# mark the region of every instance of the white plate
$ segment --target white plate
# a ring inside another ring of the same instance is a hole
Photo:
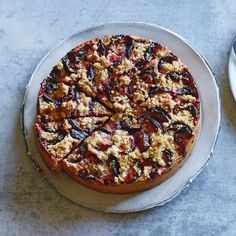
[[[235,44],[236,38],[236,37],[235,37],[230,47],[229,57],[228,62],[228,74],[229,84],[231,88],[232,93],[235,100],[236,102],[236,55],[235,51],[233,47],[234,42]]]
[[[189,185],[192,181],[201,171],[211,156],[218,132],[220,121],[220,106],[218,89],[212,73],[206,62],[203,58],[188,42],[178,35],[166,29],[156,25],[144,23],[123,23],[111,23],[90,28],[76,34],[61,43],[46,55],[40,62],[32,75],[27,87],[22,112],[22,127],[24,132],[28,153],[36,165],[40,167],[50,183],[55,187],[55,189],[66,197],[77,203],[86,207],[106,212],[115,212],[119,213],[141,211],[155,206],[159,206],[169,201],[179,194],[185,187]],[[42,160],[36,146],[33,134],[33,125],[36,114],[36,107],[37,97],[41,82],[49,73],[54,64],[71,49],[77,45],[85,41],[95,37],[101,37],[105,35],[114,35],[116,34],[124,34],[135,35],[152,39],[166,46],[178,56],[189,68],[194,78],[200,93],[202,109],[202,124],[200,134],[193,151],[190,157],[184,165],[176,174],[160,185],[147,191],[141,193],[124,195],[117,195],[105,194],[94,191],[82,186],[63,173],[56,174],[49,171]]]

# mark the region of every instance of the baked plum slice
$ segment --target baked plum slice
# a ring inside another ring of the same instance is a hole
[[[169,149],[165,149],[162,153],[162,158],[167,166],[168,167],[170,167],[172,164],[172,153]]]
[[[147,116],[157,121],[161,124],[165,122],[167,122],[171,121],[171,118],[169,114],[163,109],[159,107],[155,107],[155,108],[150,109],[147,114]]]
[[[132,38],[129,36],[125,36],[126,49],[125,50],[125,56],[128,58],[130,58],[130,55],[132,50],[134,46],[134,42]]]
[[[93,80],[95,77],[94,71],[94,67],[93,64],[90,64],[90,65],[87,71],[87,76],[91,78]]]
[[[156,43],[152,42],[146,50],[144,54],[144,57],[147,62],[151,61],[151,60],[157,52],[158,50],[162,49],[161,45],[158,43]]]
[[[178,150],[179,154],[185,156],[186,154],[185,152],[186,146],[191,138],[192,138],[192,129],[187,125],[183,123],[177,122],[174,123],[170,125],[170,126],[166,128],[167,132],[169,130],[173,130],[174,132],[174,141],[178,144],[179,148]]]
[[[140,152],[144,152],[148,150],[150,146],[150,144],[149,135],[144,131],[137,131],[134,135],[135,144],[138,148]]]
[[[175,92],[177,93],[175,94],[180,95],[193,95],[193,92],[191,88],[187,87],[183,87]]]
[[[85,56],[90,47],[90,46],[86,44],[86,45],[79,50],[74,56],[74,59],[75,63],[79,63]]]
[[[138,125],[129,125],[126,121],[122,120],[121,119],[120,124],[121,129],[125,130],[129,132],[129,134],[133,134],[141,129],[140,125],[136,124]]]
[[[150,87],[149,92],[149,96],[152,97],[156,95],[156,94],[163,93],[169,93],[173,92],[169,89],[163,87],[155,86],[154,87]]]
[[[181,96],[182,95],[190,95],[198,99],[199,97],[197,90],[195,85],[193,85],[188,87],[186,86],[185,86],[176,91],[176,94]]]
[[[163,64],[167,64],[165,63],[171,64],[175,61],[179,60],[178,59],[176,56],[170,53],[171,54],[166,55],[159,59],[158,66],[159,73],[160,72],[165,74],[166,72],[164,68],[163,69]]]
[[[71,68],[70,61],[68,55],[64,56],[61,60],[63,65],[63,69],[65,70],[68,75],[69,75],[75,72],[73,68]]]
[[[106,50],[105,46],[102,42],[100,39],[97,45],[98,49],[97,50],[98,55],[101,56],[105,56],[106,52]]]
[[[56,105],[59,105],[63,102],[60,100],[56,100],[49,96],[48,94],[44,93],[43,97],[44,101],[48,103],[52,103]]]
[[[129,59],[132,49],[134,45],[134,41],[133,38],[127,35],[115,35],[117,36],[112,36],[112,41],[109,46],[111,47],[109,48],[119,56],[123,58],[125,57]]]
[[[158,174],[158,170],[160,167],[160,166],[157,161],[156,161],[151,158],[146,158],[148,159],[144,159],[141,163],[141,167],[142,171],[143,172],[146,166],[152,167],[152,169],[150,173],[149,174],[149,175],[151,179],[155,178]]]
[[[188,84],[191,80],[192,82],[192,78],[190,74],[186,68],[184,68],[183,71],[173,72],[168,73],[166,76],[167,79],[175,81],[179,81],[182,80],[184,84]]]
[[[57,82],[53,79],[50,77],[48,77],[46,81],[46,87],[45,85],[46,89],[47,92],[55,91],[57,87]]]
[[[107,161],[107,163],[111,170],[114,175],[114,176],[118,176],[120,173],[120,169],[119,171],[120,165],[116,157],[114,156],[110,156]]]
[[[169,130],[173,130],[179,132],[186,132],[190,134],[192,134],[192,129],[186,124],[179,122],[175,122],[171,124],[164,130],[168,131]]]
[[[153,43],[150,44],[150,45],[146,50],[144,54],[144,57],[146,61],[150,61],[150,60],[154,53],[155,44]]]
[[[100,131],[107,134],[112,134],[112,132],[106,128],[102,127],[99,127],[94,130],[95,131]]]
[[[160,122],[155,119],[151,118],[149,118],[149,120],[154,127],[157,128],[161,129],[162,131],[163,128]]]
[[[66,137],[67,133],[68,132],[63,131],[55,138],[57,139],[54,139],[51,143],[50,141],[50,145],[54,145],[60,142]]]
[[[139,69],[143,69],[146,65],[147,64],[146,60],[142,59],[140,59],[135,62],[135,67]]]
[[[154,73],[154,68],[150,67],[151,68],[147,68],[142,70],[141,71],[139,74],[139,78],[143,81],[149,84],[151,84],[156,76],[155,71]]]
[[[176,114],[177,114],[181,111],[186,110],[188,110],[194,118],[200,117],[199,116],[199,112],[196,106],[192,104],[187,104],[181,103],[183,104],[179,104],[175,105],[174,110],[173,108],[173,113]]]
[[[79,129],[71,129],[70,132],[70,136],[71,134],[72,138],[76,139],[81,140],[85,138],[89,135],[88,133]]]

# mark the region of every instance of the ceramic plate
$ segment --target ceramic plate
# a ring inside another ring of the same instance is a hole
[[[28,153],[37,167],[41,169],[43,173],[58,192],[75,202],[86,207],[106,212],[113,212],[122,213],[139,211],[162,205],[177,196],[185,187],[189,185],[192,181],[201,171],[211,156],[218,132],[220,121],[220,106],[218,89],[212,73],[208,65],[201,55],[185,40],[180,36],[162,27],[156,25],[144,23],[128,23],[121,22],[106,24],[89,28],[74,35],[61,43],[48,53],[40,62],[32,75],[27,87],[22,112],[22,127],[24,132]],[[101,37],[105,35],[114,35],[116,34],[126,34],[139,36],[152,39],[167,47],[181,59],[188,67],[194,78],[199,91],[202,104],[202,121],[200,133],[190,157],[183,166],[176,174],[160,185],[147,191],[135,194],[121,195],[104,194],[94,191],[82,186],[63,173],[56,174],[49,171],[42,160],[35,143],[33,132],[33,126],[36,114],[36,107],[37,97],[41,82],[49,73],[54,64],[63,56],[75,46],[85,41],[95,37]]]
[[[236,46],[236,37],[235,37],[230,47],[229,57],[228,62],[228,74],[229,82],[233,96],[236,102],[236,52],[235,54]]]

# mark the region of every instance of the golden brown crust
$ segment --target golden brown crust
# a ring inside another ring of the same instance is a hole
[[[139,192],[152,188],[160,184],[170,177],[171,176],[183,165],[187,158],[182,161],[173,165],[173,168],[168,172],[167,173],[157,177],[153,179],[149,179],[144,181],[140,181],[127,184],[111,184],[107,185],[91,180],[85,180],[80,177],[78,175],[72,174],[62,163],[62,170],[70,176],[81,184],[87,187],[100,192],[114,194],[125,194]]]
[[[57,158],[52,155],[51,155],[43,148],[41,143],[38,141],[36,133],[35,134],[35,135],[37,146],[41,156],[49,169],[56,172],[60,170],[60,164],[59,164],[62,159],[63,158],[59,159]]]

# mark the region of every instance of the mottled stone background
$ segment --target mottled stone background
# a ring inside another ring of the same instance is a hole
[[[236,4],[235,0],[221,1],[188,1],[174,0],[156,1],[152,0],[140,1],[133,0],[119,1],[106,0],[102,1],[66,1],[58,0],[52,1],[0,0],[0,102],[1,106],[0,119],[0,158],[0,235],[52,235],[56,234],[69,235],[196,235],[236,235],[236,105],[230,92],[227,77],[227,64],[228,50],[232,39],[236,33]],[[159,24],[178,33],[190,41],[207,58],[213,69],[219,86],[222,100],[222,120],[220,133],[213,157],[206,168],[188,189],[171,202],[161,207],[138,213],[121,215],[113,214],[104,214],[81,207],[66,199],[55,191],[34,169],[26,153],[19,123],[19,115],[25,86],[38,62],[55,44],[74,33],[91,25],[117,20],[131,20],[144,21]]]

